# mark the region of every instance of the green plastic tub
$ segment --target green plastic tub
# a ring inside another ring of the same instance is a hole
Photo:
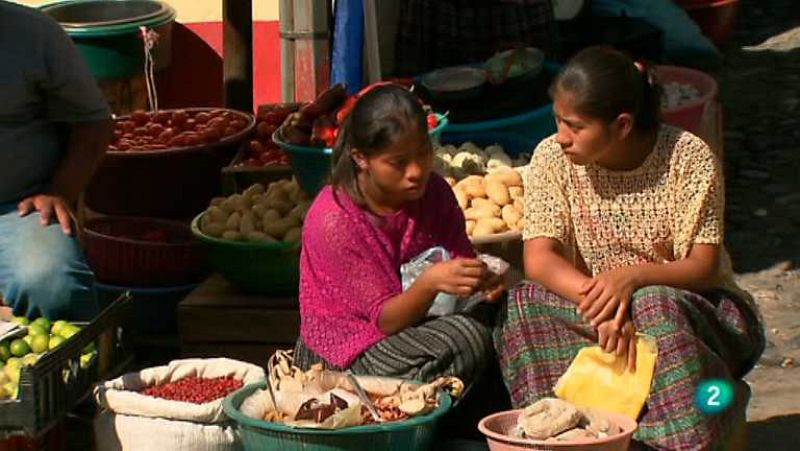
[[[325,186],[331,169],[333,148],[295,145],[285,142],[280,135],[279,131],[276,131],[271,139],[288,154],[293,172],[302,190],[311,196],[315,196]],[[434,142],[439,142],[442,133],[447,127],[449,122],[446,116],[437,113],[438,125],[429,131],[429,135]]]
[[[439,393],[439,406],[431,413],[401,422],[358,426],[336,430],[328,430],[293,428],[285,425],[254,419],[246,416],[238,410],[244,400],[257,390],[266,388],[266,381],[245,386],[224,399],[223,406],[225,413],[233,422],[241,439],[245,451],[364,451],[368,450],[381,451],[424,451],[433,449],[438,419],[450,409],[452,402],[451,397],[443,392]]]
[[[191,223],[191,229],[194,236],[206,249],[208,262],[213,269],[220,273],[231,283],[244,292],[253,294],[274,295],[293,295],[298,292],[300,243],[265,243],[223,240],[206,235],[199,228],[199,221],[204,212],[196,216]]]
[[[172,28],[176,15],[176,10],[165,2],[152,0],[70,0],[50,3],[39,7],[42,11],[57,20],[72,39],[85,60],[91,72],[99,79],[110,79],[123,78],[142,73],[144,69],[143,44],[141,37],[140,26],[154,31],[159,35],[157,43],[153,49],[154,69],[159,70],[168,66],[171,60],[171,42]]]

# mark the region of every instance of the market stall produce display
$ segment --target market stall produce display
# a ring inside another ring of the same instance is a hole
[[[20,374],[23,366],[32,366],[43,356],[47,353],[62,345],[80,331],[80,327],[67,321],[59,320],[52,322],[48,319],[43,317],[38,318],[31,322],[25,317],[16,317],[12,320],[26,326],[23,333],[18,336],[4,340],[0,344],[0,400],[7,399],[16,399],[18,395],[18,385],[20,381]],[[79,364],[85,368],[97,354],[93,343],[83,349]]]
[[[529,158],[523,155],[514,160],[506,154],[501,146],[495,144],[482,149],[469,141],[458,147],[451,145],[437,147],[434,159],[434,167],[437,172],[443,175],[453,189],[457,201],[465,216],[467,233],[472,238],[485,237],[506,232],[520,232],[523,226],[524,206],[523,202],[524,184],[518,167],[524,165]]]
[[[237,160],[236,166],[257,167],[285,166],[289,164],[288,155],[273,141],[272,136],[279,126],[285,121],[289,114],[297,112],[301,104],[272,104],[259,107],[256,118],[255,136],[248,142],[243,156]]]
[[[248,127],[248,118],[240,113],[224,109],[192,109],[188,110],[177,109],[175,110],[162,110],[149,112],[138,110],[129,115],[118,118],[115,122],[114,138],[108,149],[111,152],[164,150],[196,146],[203,144],[212,144],[235,135]]]
[[[603,438],[618,434],[621,430],[615,423],[598,412],[588,409],[581,409],[570,403],[556,398],[544,398],[523,409],[518,418],[516,428],[511,431],[512,435],[521,438],[551,441],[568,441],[578,439],[590,439]]]
[[[291,243],[299,242],[302,224],[311,201],[293,180],[282,180],[265,187],[260,184],[254,184],[240,194],[234,194],[226,198],[215,198],[202,216],[199,225],[202,232],[212,237],[235,241],[272,242],[281,241]]]
[[[458,398],[464,389],[463,383],[454,377],[440,378],[428,384],[414,383],[400,379],[354,376],[322,369],[321,365],[313,366],[306,372],[292,365],[292,358],[287,351],[278,351],[271,358],[268,367],[268,388],[256,392],[242,403],[241,411],[249,417],[299,428],[328,429],[337,429],[374,423],[396,422],[427,414],[436,408],[443,390]],[[374,417],[368,404],[375,408]]]

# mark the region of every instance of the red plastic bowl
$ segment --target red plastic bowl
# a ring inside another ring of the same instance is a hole
[[[697,133],[702,121],[707,105],[716,99],[718,91],[718,85],[715,79],[702,71],[684,67],[660,65],[654,67],[654,75],[657,83],[664,83],[675,82],[693,85],[700,93],[701,97],[672,109],[662,109],[662,120],[668,124],[679,127],[690,132]]]
[[[175,221],[147,218],[125,217],[103,217],[88,221],[85,225],[82,234],[88,262],[98,281],[110,284],[141,287],[159,287],[180,285],[198,282],[208,273],[205,255],[202,248],[197,245],[187,224]]]
[[[687,13],[698,25],[703,33],[713,42],[718,46],[724,45],[728,40],[732,32],[739,7],[739,0],[718,0],[720,1],[700,2],[684,2],[681,5]]]

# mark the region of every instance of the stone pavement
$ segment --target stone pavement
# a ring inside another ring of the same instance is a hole
[[[724,158],[727,190],[726,238],[740,285],[754,295],[764,316],[769,344],[757,368],[746,377],[753,390],[753,397],[748,411],[749,427],[749,450],[800,450],[800,367],[800,320],[800,271],[793,269],[800,264],[800,3],[796,0],[742,0],[734,36],[724,49],[725,61],[716,74],[725,116]]]

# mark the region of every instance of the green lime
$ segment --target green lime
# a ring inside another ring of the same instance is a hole
[[[16,384],[19,382],[20,376],[21,368],[15,368],[9,369],[9,367],[5,367],[5,372],[8,377],[8,379],[12,382]]]
[[[22,340],[27,343],[30,348],[30,346],[31,344],[34,336],[32,335],[27,335],[23,337]],[[13,354],[13,351],[12,352]]]
[[[5,371],[0,371],[0,386],[10,381],[10,380]]]
[[[33,324],[31,324],[28,328],[28,335],[33,336],[44,335],[48,335],[48,333],[49,329],[45,329],[39,325]]]
[[[27,355],[31,350],[29,344],[23,339],[16,339],[11,342],[10,348],[11,354],[17,357],[21,357]],[[28,338],[27,336],[24,338]]]
[[[4,368],[4,371],[8,372],[12,369],[18,369],[21,367],[22,363],[20,358],[16,357],[12,357],[8,359]]]
[[[17,398],[18,390],[18,384],[14,382],[9,382],[5,384],[2,387],[5,392],[6,396],[11,399],[15,399]]]
[[[44,317],[40,317],[31,322],[32,325],[37,325],[41,327],[46,331],[49,333],[52,326],[51,321]]]
[[[31,366],[35,364],[41,356],[38,354],[30,353],[28,354],[22,358],[22,362],[23,366]]]
[[[87,354],[82,354],[80,357],[80,367],[82,368],[86,368],[92,361],[96,354],[94,353],[89,353]]]
[[[63,320],[58,320],[53,323],[50,332],[55,335],[60,335],[60,333],[63,328],[66,324],[70,324],[67,321]]]
[[[5,341],[1,342],[0,343],[0,360],[5,361],[6,361],[11,357],[11,353],[9,347],[9,343]]]
[[[49,337],[48,344],[48,350],[52,350],[64,343],[67,340],[62,337],[58,335],[52,335]]]
[[[59,335],[66,339],[69,339],[80,331],[80,328],[74,325],[70,324],[67,324],[63,326],[63,327],[58,335]]]
[[[94,352],[96,349],[95,343],[94,342],[90,342],[87,346],[83,348],[82,353],[82,354],[86,354]]]
[[[16,317],[16,316],[12,318],[11,322],[12,322],[27,326],[31,323],[27,317]]]
[[[49,343],[50,337],[45,334],[43,335],[38,335],[34,336],[31,345],[31,350],[35,353],[43,353],[48,351],[49,347]]]

